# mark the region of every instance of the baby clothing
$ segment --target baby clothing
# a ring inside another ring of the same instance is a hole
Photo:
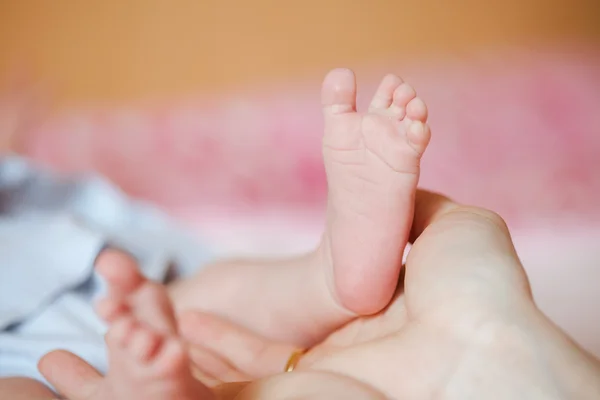
[[[96,176],[65,178],[34,166],[24,159],[16,156],[0,156],[0,377],[30,377],[47,383],[36,369],[37,362],[47,352],[58,349],[68,350],[80,356],[102,372],[106,372],[107,362],[103,338],[107,326],[94,313],[93,304],[103,292],[103,284],[92,267],[99,252],[108,246],[125,250],[135,257],[143,274],[150,279],[164,282],[168,275],[189,275],[208,261],[210,255],[194,238],[157,209],[145,203],[132,200],[106,181]]]

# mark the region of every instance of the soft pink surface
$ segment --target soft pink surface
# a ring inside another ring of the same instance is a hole
[[[596,173],[600,167],[600,53],[588,51],[569,54],[543,53],[536,56],[514,53],[499,57],[462,59],[434,67],[405,68],[406,74],[430,106],[434,138],[423,162],[422,185],[448,194],[460,200],[493,208],[515,223],[525,220],[562,217],[577,218],[587,223],[600,222],[600,180]],[[268,93],[234,96],[220,99],[190,101],[168,107],[109,110],[80,110],[58,115],[22,136],[21,150],[37,159],[65,170],[97,170],[107,175],[133,194],[152,199],[170,207],[192,207],[238,203],[254,207],[321,205],[325,197],[326,187],[320,155],[321,122],[318,95],[320,82],[312,81],[303,86],[295,85]],[[363,80],[360,93],[371,94],[376,79]]]
[[[600,303],[600,56],[599,50],[587,48],[566,51],[509,53],[403,67],[404,74],[429,104],[434,137],[422,166],[422,186],[442,192],[464,202],[485,206],[502,214],[514,229],[515,242],[529,272],[538,302],[556,321],[572,333],[584,345],[600,355],[600,314],[594,306]],[[134,195],[154,200],[198,228],[222,253],[306,250],[316,242],[321,226],[326,187],[320,155],[321,122],[318,95],[320,82],[314,81],[250,95],[246,94],[218,99],[192,100],[162,107],[140,107],[128,109],[83,109],[60,114],[18,134],[20,150],[43,163],[64,171],[96,170],[102,172]],[[371,93],[377,78],[360,80],[362,93]]]

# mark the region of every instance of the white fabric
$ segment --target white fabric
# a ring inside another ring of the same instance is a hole
[[[43,380],[36,367],[38,360],[47,352],[57,349],[70,350],[89,362],[101,371],[107,370],[103,335],[106,327],[93,311],[93,301],[103,293],[102,282],[93,270],[93,264],[99,252],[106,246],[114,246],[130,252],[139,262],[142,272],[151,279],[163,281],[172,267],[178,275],[191,273],[207,261],[209,255],[194,239],[155,208],[127,198],[119,190],[97,177],[86,177],[79,179],[64,179],[34,167],[19,157],[0,158],[0,377],[21,376]]]

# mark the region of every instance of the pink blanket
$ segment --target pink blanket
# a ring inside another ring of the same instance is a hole
[[[449,194],[460,200],[493,208],[516,224],[525,219],[574,218],[586,223],[600,222],[600,181],[596,174],[600,167],[600,51],[584,51],[532,53],[508,53],[501,56],[479,57],[450,61],[440,65],[417,65],[404,71],[430,106],[434,138],[423,164],[422,186]],[[150,106],[125,109],[86,109],[67,112],[49,119],[21,135],[21,150],[39,160],[65,170],[99,170],[135,195],[148,198],[170,207],[195,207],[240,203],[253,208],[272,207],[320,206],[325,196],[325,181],[320,156],[320,137],[322,130],[318,97],[319,81],[284,86],[277,91],[209,99],[190,100],[161,107]],[[371,92],[376,80],[371,78],[360,82],[364,99]]]

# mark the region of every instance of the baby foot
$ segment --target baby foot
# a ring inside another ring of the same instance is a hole
[[[111,397],[98,397],[98,400],[108,398],[112,399],[175,400],[201,400],[213,398],[210,390],[192,376],[190,368],[190,361],[182,343],[175,336],[163,336],[137,320],[133,316],[124,315],[114,322],[106,336],[106,341],[109,357],[109,372],[102,382],[103,387],[98,392],[104,394],[110,393]]]
[[[329,73],[323,84],[322,93],[325,121],[323,151],[329,189],[328,198],[327,231],[321,244],[330,263],[329,279],[330,289],[338,302],[351,311],[364,315],[378,312],[387,305],[396,287],[399,272],[412,221],[414,201],[419,175],[420,160],[430,140],[430,130],[426,123],[427,111],[425,103],[417,97],[414,89],[395,75],[387,75],[379,86],[367,113],[357,113],[356,108],[356,81],[352,70],[338,69]]]
[[[49,381],[71,400],[174,400],[213,399],[211,391],[192,376],[189,359],[185,348],[175,335],[176,328],[173,310],[164,287],[147,280],[139,273],[133,260],[124,254],[109,250],[100,255],[97,264],[97,271],[109,282],[109,295],[99,303],[98,311],[110,324],[105,338],[109,359],[107,376],[103,377],[89,370],[93,368],[75,356],[62,353],[48,354],[40,364],[40,369]],[[78,371],[69,376],[67,371]]]
[[[174,335],[177,330],[176,318],[168,295],[164,285],[150,281],[141,275],[133,258],[119,251],[108,249],[99,255],[96,265],[96,270],[105,280],[108,284],[108,294],[96,304],[96,310],[99,316],[103,318],[109,324],[115,321],[120,316],[124,314],[131,314],[138,320],[148,325],[153,329],[165,335]]]

